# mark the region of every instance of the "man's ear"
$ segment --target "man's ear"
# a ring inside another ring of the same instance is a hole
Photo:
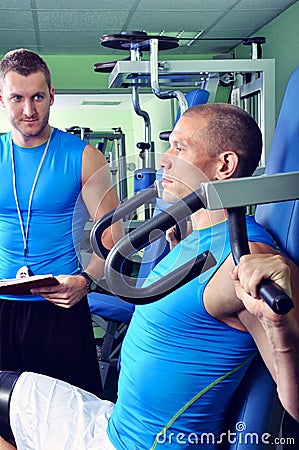
[[[0,89],[0,105],[2,108],[6,108],[5,107],[3,100],[2,93]]]
[[[54,102],[54,88],[52,85],[50,88],[50,106],[52,106]]]
[[[220,180],[224,179],[231,178],[235,172],[238,166],[239,159],[237,154],[235,152],[231,151],[227,151],[220,153],[220,154],[218,158],[218,164],[216,178]]]

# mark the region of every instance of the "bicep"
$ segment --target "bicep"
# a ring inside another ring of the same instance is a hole
[[[98,221],[103,215],[109,212],[118,206],[119,200],[115,189],[112,183],[109,167],[103,154],[93,146],[87,145],[83,153],[82,170],[82,197],[90,215],[94,222]],[[117,223],[105,230],[102,237],[103,242],[106,248],[111,248],[119,239],[123,234],[123,227],[121,222],[117,222]]]
[[[83,153],[82,170],[82,197],[91,217],[94,221],[98,220],[104,214],[115,208],[119,202],[116,192],[112,184],[109,167],[103,154],[93,146],[87,145]]]
[[[235,265],[233,261],[232,253],[230,254],[216,272],[213,277],[205,288],[204,299],[205,305],[209,313],[214,317],[220,320],[224,320],[228,324],[232,326],[239,327],[242,329],[244,325],[239,326],[240,322],[236,315],[237,315],[239,311],[245,308],[242,302],[237,295],[234,284],[231,278],[230,273],[233,269]],[[251,253],[277,253],[277,251],[262,243],[254,242],[250,242],[249,245]],[[222,289],[218,289],[220,285]]]

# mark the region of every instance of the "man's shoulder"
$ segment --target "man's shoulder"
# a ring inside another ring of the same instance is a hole
[[[10,141],[11,137],[11,131],[7,132],[5,132],[1,134],[0,135],[0,142],[2,143],[6,143]]]
[[[72,152],[76,149],[82,151],[88,144],[77,136],[69,132],[61,130],[61,129],[54,127],[53,130],[53,134],[52,138],[55,143],[55,141],[61,145],[67,145],[67,146],[71,145],[72,147]]]
[[[274,240],[273,238],[267,230],[260,224],[256,221],[254,216],[246,216],[246,220],[248,239],[251,242],[256,242],[265,244],[273,248],[278,249],[277,245]]]

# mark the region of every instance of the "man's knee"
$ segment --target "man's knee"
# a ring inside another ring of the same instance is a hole
[[[9,443],[0,436],[0,450],[15,450],[16,448],[16,446]]]
[[[0,374],[0,436],[6,441],[15,446],[14,437],[10,425],[10,421],[9,417],[11,396],[15,385],[21,373],[17,372],[7,371],[2,371]]]

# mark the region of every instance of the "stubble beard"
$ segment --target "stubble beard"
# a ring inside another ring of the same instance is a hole
[[[44,130],[48,124],[49,118],[49,111],[43,118],[40,126],[38,130],[34,132],[30,133],[31,132],[26,132],[22,126],[18,123],[17,123],[13,120],[11,121],[11,125],[23,136],[27,138],[32,137],[36,137],[40,135]]]

